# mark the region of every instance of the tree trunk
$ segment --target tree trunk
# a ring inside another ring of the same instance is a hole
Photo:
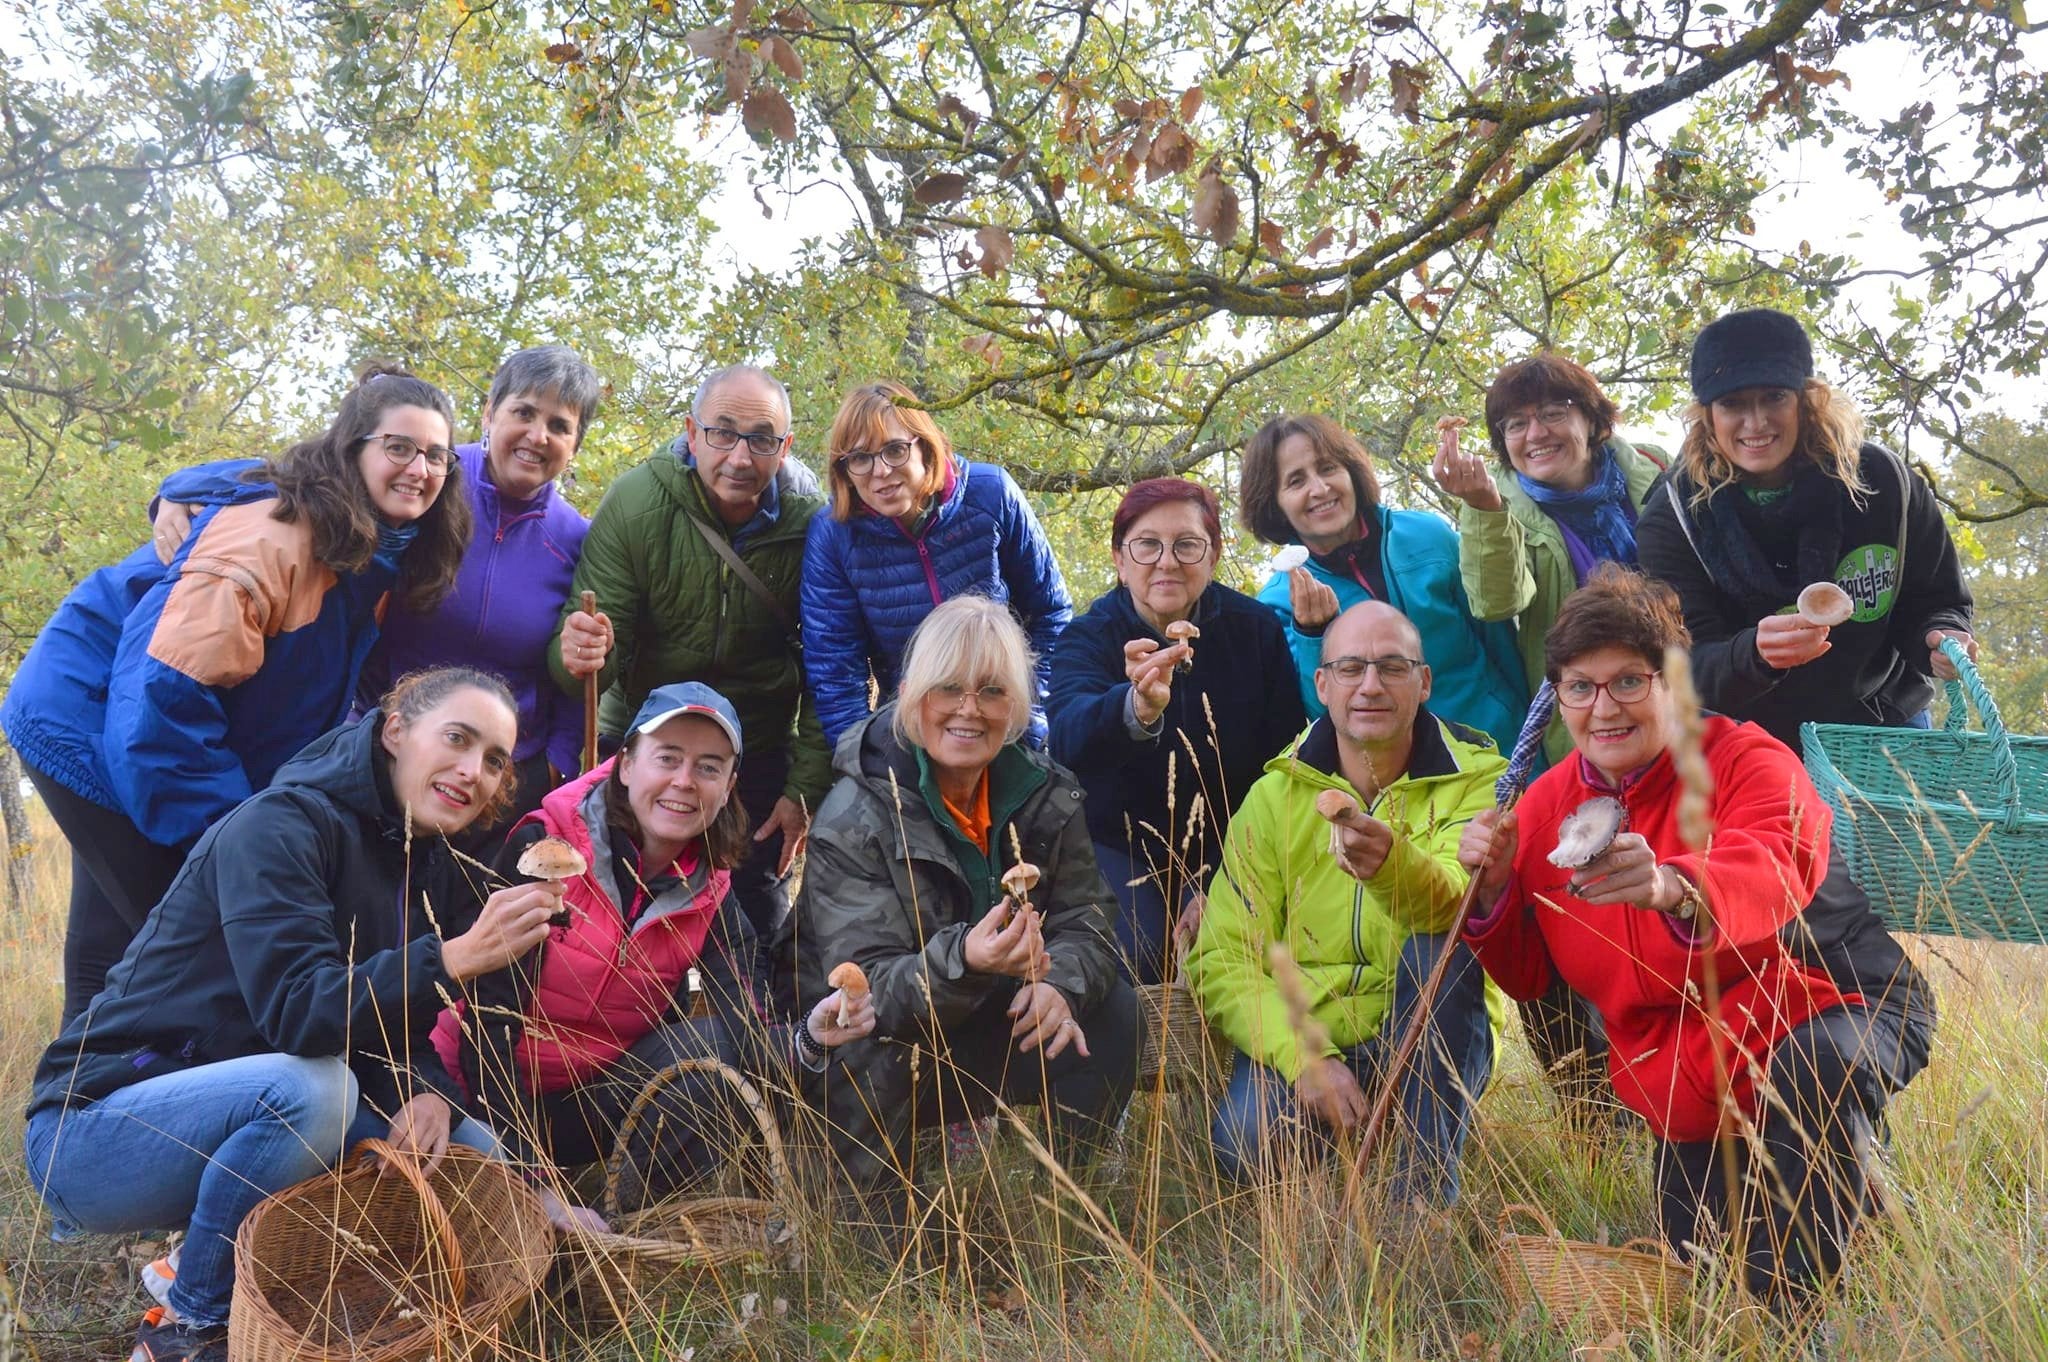
[[[9,902],[18,907],[28,902],[30,889],[30,858],[34,850],[34,838],[22,792],[22,768],[15,750],[0,738],[0,827],[4,825]]]

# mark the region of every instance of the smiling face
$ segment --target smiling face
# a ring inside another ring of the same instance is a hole
[[[1356,496],[1349,470],[1335,458],[1319,451],[1310,436],[1297,433],[1288,436],[1276,449],[1276,499],[1281,510],[1303,545],[1319,555],[1336,549],[1358,537]]]
[[[1568,731],[1579,752],[1610,781],[1617,783],[1656,759],[1668,747],[1674,724],[1669,693],[1655,666],[1633,649],[1608,646],[1580,656],[1561,667],[1558,682],[1561,693],[1575,682],[1589,683],[1599,687],[1589,708],[1560,707]],[[1618,677],[1651,675],[1647,692],[1639,699],[1626,703],[1614,699],[1610,689]]]
[[[776,387],[755,374],[742,373],[726,378],[704,396],[702,408],[686,420],[686,431],[698,474],[721,519],[730,525],[743,524],[755,514],[767,487],[779,471],[788,447],[790,416]],[[707,428],[783,437],[770,454],[756,457],[745,439],[737,440],[731,449],[719,450],[705,433]]]
[[[422,454],[401,468],[386,455],[384,436],[403,436],[424,450],[430,448],[448,449],[451,436],[449,424],[439,413],[420,407],[394,406],[381,413],[373,435],[361,442],[357,454],[359,470],[376,514],[388,525],[405,525],[417,520],[431,508],[446,480],[447,470],[434,471]]]
[[[503,496],[516,501],[528,501],[566,469],[579,443],[580,411],[555,396],[525,393],[505,396],[483,413],[488,470],[492,481]]]
[[[1510,463],[1517,472],[1538,483],[1564,491],[1581,491],[1591,481],[1593,466],[1590,423],[1582,410],[1569,402],[1551,399],[1508,412],[1502,422],[1502,437]]]
[[[1161,503],[1129,523],[1123,544],[1114,553],[1118,581],[1127,588],[1140,615],[1155,629],[1163,629],[1166,624],[1187,618],[1197,600],[1213,580],[1218,548],[1211,538],[1200,506],[1185,500]],[[1182,563],[1176,555],[1176,547],[1198,542],[1204,547],[1204,556],[1194,564]],[[1137,561],[1140,550],[1147,556],[1156,549],[1159,557],[1150,564]]]
[[[1377,665],[1365,669],[1356,682],[1346,682],[1328,665],[1340,659],[1420,658],[1422,645],[1413,625],[1398,611],[1382,603],[1367,603],[1348,610],[1331,623],[1325,634],[1322,656],[1325,664],[1315,672],[1316,694],[1327,710],[1340,739],[1364,751],[1399,747],[1411,740],[1417,714],[1431,693],[1432,679],[1428,665],[1413,666],[1406,677],[1389,680]]]
[[[1791,478],[1790,461],[1799,440],[1799,395],[1791,389],[1772,387],[1744,388],[1715,399],[1708,408],[1714,442],[1725,457],[1740,471],[1744,482],[1763,487],[1781,486]]]
[[[1003,689],[996,677],[969,678],[930,689],[919,701],[920,741],[944,788],[966,788],[976,783],[1007,741],[1012,709],[1019,699],[1005,691],[1000,699],[982,696],[983,688]]]
[[[380,741],[391,758],[390,775],[393,791],[401,807],[409,811],[415,831],[446,836],[461,831],[484,812],[510,774],[517,731],[517,715],[499,697],[467,685],[452,691],[443,700],[409,721],[396,713],[386,719]]]
[[[848,465],[847,475],[861,501],[877,514],[899,520],[914,516],[922,510],[921,499],[930,471],[926,450],[910,429],[891,410],[878,413],[872,442],[863,446],[866,453],[877,453],[894,442],[904,442],[910,445],[910,456],[902,466],[891,469],[881,457],[875,457],[866,473],[857,473]]]
[[[730,739],[714,721],[695,715],[679,715],[636,739],[630,750],[619,757],[618,776],[641,831],[641,851],[644,864],[665,867],[691,842],[702,835],[733,795],[738,766]]]

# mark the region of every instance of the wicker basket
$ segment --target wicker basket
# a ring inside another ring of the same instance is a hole
[[[1229,1070],[1229,1046],[1207,1027],[1203,1014],[1186,983],[1176,981],[1153,985],[1140,985],[1135,990],[1139,1004],[1140,1044],[1137,1090],[1220,1087]]]
[[[715,1060],[683,1060],[656,1075],[638,1097],[619,1130],[607,1170],[604,1208],[615,1217],[616,1232],[563,1231],[563,1252],[571,1258],[585,1297],[605,1300],[617,1307],[672,1289],[688,1288],[715,1269],[738,1265],[766,1266],[779,1257],[793,1257],[793,1230],[788,1209],[790,1178],[782,1140],[772,1113],[760,1092],[734,1069]],[[722,1079],[748,1111],[758,1136],[773,1199],[730,1196],[674,1198],[643,1210],[620,1213],[619,1201],[637,1129],[652,1116],[663,1093],[684,1075],[709,1072]]]
[[[1558,1321],[1576,1321],[1596,1337],[1672,1321],[1689,1307],[1693,1281],[1692,1268],[1671,1256],[1657,1240],[1637,1239],[1617,1248],[1565,1239],[1546,1214],[1534,1206],[1517,1203],[1502,1208],[1497,1220],[1496,1271],[1512,1312],[1534,1301]],[[1518,1214],[1536,1223],[1544,1233],[1528,1234],[1511,1231],[1510,1223]]]
[[[324,1362],[345,1359],[388,1362],[469,1351],[485,1341],[530,1297],[547,1270],[553,1235],[538,1201],[507,1166],[473,1150],[453,1146],[430,1176],[412,1159],[375,1140],[360,1143],[350,1165],[274,1194],[246,1216],[237,1233],[229,1338],[230,1362]]]
[[[1942,730],[1809,723],[1800,728],[1806,767],[1818,791],[1834,812],[1833,847],[1886,920],[1899,930],[2037,943],[2048,939],[2048,738],[2010,736],[1988,689],[1960,646],[1948,639],[1942,646],[1962,677],[1949,685],[1949,712]],[[1977,709],[1984,731],[1968,730],[1965,697]]]

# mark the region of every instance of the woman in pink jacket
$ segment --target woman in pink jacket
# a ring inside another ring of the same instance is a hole
[[[479,1109],[489,1111],[510,1153],[570,1167],[606,1156],[618,1127],[649,1079],[682,1059],[735,1059],[760,1022],[734,968],[720,923],[729,895],[730,872],[749,848],[746,816],[733,796],[741,751],[739,718],[728,700],[701,683],[675,683],[651,692],[615,757],[553,792],[513,830],[498,861],[498,872],[515,879],[522,855],[545,836],[573,846],[587,868],[564,882],[565,919],[531,955],[473,990],[463,1009],[445,1011],[434,1036],[437,1050]],[[717,1166],[723,1132],[745,1129],[745,1118],[713,1080],[672,1086],[659,1148],[635,1152],[641,1196],[650,1201]],[[800,1031],[772,1048],[817,1069],[830,1048],[871,1030],[874,1017],[863,996],[840,1026],[836,991],[811,1011]],[[692,982],[709,994],[713,1017],[691,1018]],[[551,1203],[558,1219],[589,1216]]]

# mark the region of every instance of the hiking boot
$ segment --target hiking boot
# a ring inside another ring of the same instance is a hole
[[[156,1306],[145,1314],[130,1355],[130,1362],[227,1362],[227,1329],[225,1325],[195,1328],[176,1320],[164,1306]]]

